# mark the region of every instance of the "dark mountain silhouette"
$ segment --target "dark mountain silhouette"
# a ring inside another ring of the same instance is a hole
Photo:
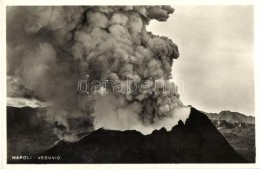
[[[21,108],[11,107],[7,107],[7,155],[9,159],[11,156],[18,155],[16,156],[25,155],[36,154],[41,152],[53,146],[54,143],[59,140],[53,132],[53,125],[44,120],[44,117],[46,109],[44,108],[37,108],[25,107]]]
[[[247,162],[240,156],[236,152],[229,144],[221,134],[211,122],[207,116],[194,108],[191,108],[191,113],[185,124],[181,121],[179,121],[178,125],[174,126],[171,131],[167,131],[163,128],[160,130],[156,130],[149,135],[143,135],[136,131],[117,131],[101,129],[95,131],[86,136],[78,142],[70,143],[63,141],[59,142],[51,148],[42,153],[38,154],[40,156],[60,156],[61,160],[45,160],[43,161],[35,159],[21,162],[24,163],[243,163]],[[13,161],[9,159],[9,163],[20,163],[21,161],[17,160]]]
[[[20,108],[14,107],[9,107],[8,105],[7,110],[7,130],[11,131],[24,130],[36,130],[43,127],[43,124],[47,123],[43,120],[42,116],[44,115],[44,114],[46,110],[45,108],[38,108],[24,107]]]
[[[212,120],[224,120],[228,122],[234,123],[236,122],[245,123],[254,124],[255,122],[255,117],[251,116],[247,116],[243,114],[236,112],[232,112],[228,110],[224,110],[226,111],[222,111],[219,113],[207,113],[203,112]]]

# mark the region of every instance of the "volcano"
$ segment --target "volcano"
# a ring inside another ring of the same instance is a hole
[[[178,125],[174,126],[170,132],[163,128],[155,131],[148,135],[144,135],[139,132],[134,130],[130,131],[122,131],[99,129],[86,136],[77,142],[70,143],[62,140],[49,149],[44,152],[37,154],[38,157],[46,156],[50,157],[59,156],[60,160],[52,160],[54,159],[45,160],[44,163],[246,163],[247,161],[236,153],[236,152],[211,122],[207,116],[194,108],[191,108],[191,112],[189,117],[184,124],[180,119]],[[33,159],[22,162],[24,163],[43,163],[39,159],[35,158]],[[19,160],[9,160],[9,163],[19,163]]]

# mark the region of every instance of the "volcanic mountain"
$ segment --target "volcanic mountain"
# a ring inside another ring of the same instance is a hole
[[[44,161],[44,163],[244,163],[248,162],[236,153],[236,152],[211,122],[207,116],[194,108],[191,108],[191,112],[189,117],[184,124],[181,120],[178,125],[174,126],[171,131],[167,131],[163,128],[155,131],[149,135],[144,135],[136,131],[120,131],[99,129],[86,136],[77,142],[70,143],[65,141],[60,141],[51,148],[42,153],[39,153],[38,156],[60,156],[60,160],[50,160]],[[43,163],[43,161],[34,159],[23,162],[34,163]],[[10,160],[9,163],[19,163],[19,159],[14,161]]]

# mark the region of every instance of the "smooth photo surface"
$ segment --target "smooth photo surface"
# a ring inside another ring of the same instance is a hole
[[[138,6],[97,6],[77,5],[75,6],[6,6],[6,79],[7,89],[6,104],[7,164],[194,164],[254,164],[256,160],[255,122],[254,35],[254,5],[180,6],[176,5]]]

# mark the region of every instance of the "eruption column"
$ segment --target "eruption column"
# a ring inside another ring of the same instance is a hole
[[[175,10],[169,6],[85,6],[81,7],[7,7],[7,47],[8,75],[19,78],[28,88],[33,90],[42,98],[53,103],[48,109],[45,119],[55,125],[55,131],[59,137],[73,141],[79,139],[81,135],[100,127],[118,130],[137,129],[146,135],[154,129],[164,126],[172,127],[180,118],[175,118],[185,114],[181,109],[183,105],[176,90],[164,90],[164,86],[171,86],[176,89],[175,84],[169,82],[173,60],[179,57],[178,47],[169,38],[158,36],[146,31],[146,27],[152,19],[165,22]],[[89,75],[89,83],[93,85],[99,81],[110,80],[119,83],[123,93],[115,92],[115,86],[109,83],[105,86],[101,85],[107,92],[102,94],[90,91],[89,95],[84,95],[77,90],[78,81],[82,79]],[[137,87],[135,92],[124,92],[131,87],[127,80],[135,83]]]

